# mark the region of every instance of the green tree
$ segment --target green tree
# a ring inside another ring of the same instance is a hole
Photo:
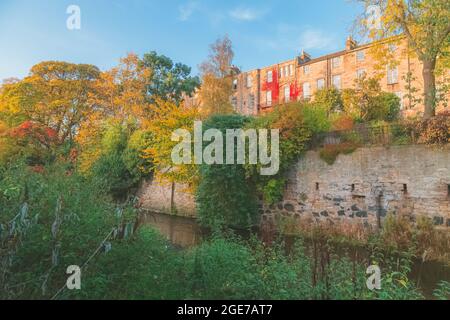
[[[357,0],[364,3],[366,7],[370,5],[376,5],[381,9],[380,29],[373,28],[367,24],[367,18],[365,15],[359,21],[363,31],[371,38],[375,40],[394,35],[403,34],[405,35],[410,45],[423,65],[424,98],[425,108],[424,117],[428,118],[435,115],[436,100],[436,78],[435,73],[438,60],[447,56],[450,46],[450,2],[447,0]]]
[[[152,52],[145,54],[141,62],[143,66],[151,71],[149,78],[149,84],[147,85],[146,92],[151,102],[155,102],[155,98],[167,99],[179,104],[182,99],[184,94],[191,96],[192,94],[200,84],[199,78],[195,76],[191,76],[191,68],[185,64],[179,63],[175,63],[168,57],[163,55],[159,55],[154,50]]]
[[[340,91],[337,89],[333,87],[333,88],[326,89],[326,88],[318,90],[315,94],[314,98],[314,102],[318,104],[322,105],[328,109],[328,112],[332,112],[339,111],[343,110],[343,103]]]

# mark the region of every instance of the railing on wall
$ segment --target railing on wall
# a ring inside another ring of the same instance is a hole
[[[374,125],[370,126],[361,124],[362,125],[356,125],[353,129],[333,131],[315,135],[311,140],[310,146],[312,149],[326,145],[334,145],[344,143],[353,143],[357,145],[364,145],[368,146],[381,145],[398,145],[415,144],[418,142],[417,133],[412,129],[401,124],[394,124]]]

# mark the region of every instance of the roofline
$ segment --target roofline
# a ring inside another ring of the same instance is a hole
[[[354,52],[371,47],[375,45],[389,42],[393,40],[398,39],[405,38],[405,35],[401,34],[402,35],[398,35],[378,40],[361,45],[357,46],[353,49],[349,50],[343,50],[314,58],[306,62],[300,63],[299,62],[299,66],[303,66],[311,64],[330,59],[344,55],[344,54]],[[240,73],[248,73],[256,71],[260,71],[261,69],[265,69],[280,65],[286,63],[290,61],[297,60],[301,56],[297,56],[292,59],[290,59],[274,64],[265,67],[253,69],[246,71]]]

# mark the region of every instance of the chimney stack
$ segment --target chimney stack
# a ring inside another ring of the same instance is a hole
[[[348,36],[347,40],[346,41],[346,49],[347,51],[355,49],[357,46],[357,42],[351,37],[353,36]]]
[[[303,50],[302,49],[301,54],[299,57],[299,64],[305,63],[311,60],[311,56]]]

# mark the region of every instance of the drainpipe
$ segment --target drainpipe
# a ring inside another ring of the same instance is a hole
[[[381,223],[382,205],[383,192],[380,192],[377,198],[377,225],[379,232],[382,228]]]

